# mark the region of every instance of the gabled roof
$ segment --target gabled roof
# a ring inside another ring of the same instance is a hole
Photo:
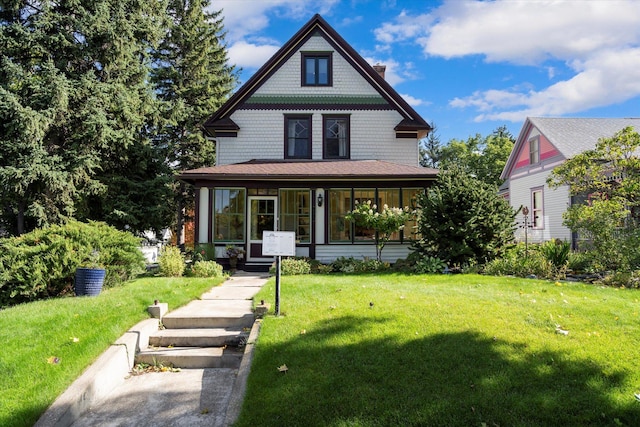
[[[317,13],[278,51],[233,95],[203,124],[204,129],[213,137],[216,129],[228,129],[230,117],[235,110],[244,105],[262,84],[290,58],[294,55],[307,40],[314,35],[321,34],[354,68],[358,72],[365,78],[390,105],[402,115],[402,129],[418,131],[428,131],[432,129],[428,124],[370,65]]]
[[[527,143],[530,132],[533,127],[537,128],[540,133],[545,136],[565,159],[569,159],[580,153],[594,148],[599,139],[612,137],[615,133],[626,127],[631,126],[640,131],[640,118],[556,118],[528,117],[525,121],[508,160],[502,172],[501,178],[506,179],[521,150],[522,146]]]
[[[197,180],[211,180],[276,181],[285,180],[324,181],[384,180],[386,183],[390,180],[409,180],[426,181],[435,179],[438,173],[435,169],[399,164],[378,160],[252,160],[247,162],[202,168],[184,171],[177,177],[182,180],[193,183]]]

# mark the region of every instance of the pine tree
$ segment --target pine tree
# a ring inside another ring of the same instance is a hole
[[[167,161],[176,170],[191,169],[215,164],[215,143],[204,136],[200,126],[228,97],[238,81],[237,73],[227,60],[222,18],[219,11],[210,13],[205,10],[209,7],[209,0],[170,0],[168,9],[170,17],[170,22],[159,48],[155,53],[152,80],[156,87],[159,96],[165,103],[164,117],[166,121],[161,137],[167,150]],[[193,206],[193,194],[186,187],[186,183],[178,183],[175,192],[175,205],[177,212],[177,235],[179,245],[184,243],[182,232],[185,208]]]
[[[420,143],[420,165],[424,167],[437,168],[439,167],[442,150],[440,137],[437,133],[437,128],[435,123],[431,121],[430,125],[432,129],[425,140]]]
[[[108,158],[117,158],[132,146],[145,142],[144,131],[154,110],[154,97],[148,83],[148,53],[159,32],[165,14],[162,1],[107,0],[99,2],[80,0],[72,3],[46,1],[0,2],[0,163],[0,213],[5,229],[12,233],[20,234],[34,227],[62,221],[77,214],[78,207],[85,203],[89,195],[105,195],[109,189],[97,176]]]

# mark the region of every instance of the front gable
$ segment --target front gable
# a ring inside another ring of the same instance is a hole
[[[395,110],[400,116],[394,128],[397,137],[418,139],[425,136],[431,128],[383,78],[319,16],[316,15],[237,91],[203,126],[210,136],[236,137],[241,127],[232,120],[233,113],[239,110],[271,110],[276,109],[296,111],[325,110]],[[309,60],[312,65],[314,58],[321,58],[320,68],[329,64],[328,76],[319,75],[319,81],[306,81],[310,78],[305,73]]]

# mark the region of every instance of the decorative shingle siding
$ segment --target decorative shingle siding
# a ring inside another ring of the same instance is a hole
[[[262,95],[362,95],[378,95],[377,91],[323,38],[319,36],[314,36],[307,41],[298,52],[289,58],[260,88],[256,93]],[[332,58],[333,64],[333,84],[329,87],[323,86],[317,87],[301,86],[301,51],[334,51]]]
[[[393,128],[401,119],[400,114],[394,111],[356,111],[338,110],[332,111],[286,110],[237,110],[231,118],[241,127],[237,138],[218,138],[218,165],[243,162],[254,159],[284,159],[284,114],[303,113],[313,113],[312,132],[312,159],[322,159],[322,134],[323,114],[350,114],[351,148],[351,159],[358,160],[370,159],[381,160],[403,164],[417,166],[419,157],[417,140],[396,138]]]
[[[571,240],[571,233],[569,229],[562,225],[562,215],[566,210],[569,205],[570,199],[568,191],[568,187],[564,186],[556,189],[551,189],[546,185],[546,181],[551,171],[550,169],[536,174],[518,179],[512,179],[510,182],[510,204],[514,209],[518,209],[522,206],[527,206],[531,213],[532,209],[531,190],[541,188],[543,192],[543,203],[544,229],[529,229],[528,234],[528,238],[529,242],[540,242],[556,238],[570,242]],[[525,237],[523,228],[519,226],[515,233],[517,240],[524,241]],[[523,216],[521,212],[515,217],[520,226],[523,222]],[[528,214],[531,220],[532,213]]]

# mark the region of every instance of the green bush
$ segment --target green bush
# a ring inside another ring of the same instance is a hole
[[[280,267],[280,273],[287,276],[294,275],[311,274],[311,264],[309,260],[305,258],[285,258],[281,260]],[[274,262],[270,269],[270,274],[276,274],[276,266]]]
[[[56,225],[36,230],[18,237],[0,239],[0,306],[5,306],[68,294],[73,290],[73,278],[78,267],[103,267],[106,271],[104,287],[114,286],[133,278],[144,271],[144,257],[139,249],[140,240],[129,233],[120,231],[103,223],[71,221],[64,225]]]
[[[370,259],[358,260],[352,257],[338,257],[331,265],[333,272],[352,273],[361,273],[385,271],[390,269],[390,263],[379,261],[375,259]]]
[[[545,258],[551,265],[554,271],[556,277],[563,277],[565,273],[569,259],[569,256],[571,252],[571,246],[569,242],[558,240],[560,239],[554,239],[541,244],[540,249]]]
[[[215,245],[211,244],[197,244],[194,249],[192,259],[194,262],[199,261],[216,261],[216,249]]]
[[[178,247],[172,246],[166,246],[160,251],[158,263],[160,275],[166,277],[180,277],[184,274],[185,266],[185,262],[183,256]]]
[[[415,273],[422,274],[431,274],[442,273],[447,266],[445,262],[440,259],[436,257],[428,256],[420,257],[413,265],[412,269]]]
[[[196,261],[191,268],[191,275],[197,277],[223,277],[223,267],[215,261]]]
[[[538,278],[544,278],[551,279],[555,277],[552,265],[545,257],[538,245],[528,245],[527,251],[524,244],[519,244],[506,252],[504,256],[493,260],[484,266],[484,274],[501,276],[504,275],[510,275],[520,277],[527,277],[533,275]]]

